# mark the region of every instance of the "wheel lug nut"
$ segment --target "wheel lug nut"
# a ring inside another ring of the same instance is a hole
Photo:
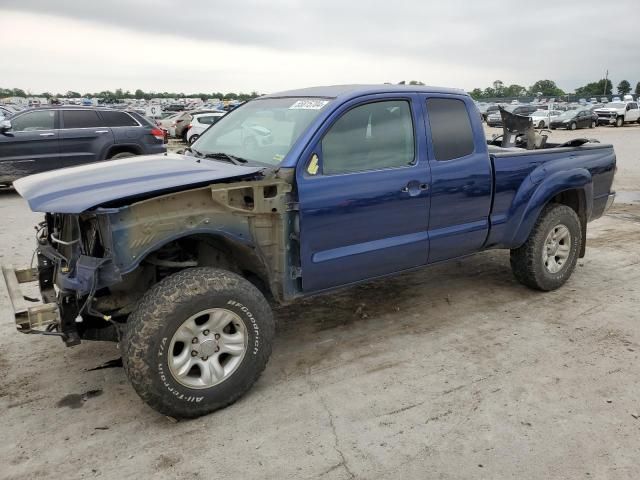
[[[215,339],[219,339],[220,338],[220,334],[216,333],[214,336]]]
[[[198,341],[197,337],[194,337],[192,340],[192,344],[194,344],[198,343]]]
[[[196,357],[198,354],[198,352],[194,350],[191,352],[191,356],[194,357]]]
[[[206,361],[208,358],[208,356],[205,356],[201,358],[203,359],[201,360]]]
[[[205,336],[209,335],[210,331],[208,330],[204,330],[203,333]]]
[[[219,352],[220,349],[217,345],[215,348],[215,352]]]

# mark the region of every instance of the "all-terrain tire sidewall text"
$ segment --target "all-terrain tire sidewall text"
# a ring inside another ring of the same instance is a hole
[[[181,418],[195,417],[209,413],[231,404],[246,392],[258,378],[266,366],[271,350],[275,330],[271,310],[266,300],[256,287],[242,277],[227,271],[211,268],[193,268],[184,270],[164,279],[153,287],[144,295],[135,311],[130,315],[122,344],[123,362],[130,381],[141,398],[153,408],[163,414]],[[190,388],[178,382],[170,371],[169,362],[171,340],[177,329],[190,317],[210,308],[226,309],[237,315],[244,324],[247,335],[247,346],[243,359],[234,372],[220,383],[208,388]]]

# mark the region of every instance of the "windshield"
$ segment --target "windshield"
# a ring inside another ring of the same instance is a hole
[[[295,142],[330,100],[317,98],[267,98],[253,100],[227,114],[205,132],[193,145],[192,150],[197,154],[222,154],[263,164],[278,165],[286,156]]]

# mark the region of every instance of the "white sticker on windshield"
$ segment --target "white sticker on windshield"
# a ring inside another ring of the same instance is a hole
[[[289,107],[289,109],[317,110],[322,109],[330,101],[326,100],[308,99],[310,100],[299,100]]]

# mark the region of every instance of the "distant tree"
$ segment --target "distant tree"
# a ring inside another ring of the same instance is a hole
[[[512,84],[504,89],[503,92],[505,97],[518,97],[525,96],[528,90],[524,87],[516,84]]]
[[[12,92],[14,94],[11,96],[22,97],[27,97],[27,93],[23,90],[18,88],[14,88]]]
[[[81,96],[82,95],[78,92],[73,91],[69,90],[65,95],[65,97],[70,98],[80,98]]]
[[[620,95],[625,95],[632,91],[630,82],[626,80],[622,80],[617,86],[617,90]]]
[[[239,96],[235,93],[227,93],[226,95],[225,93],[224,99],[231,100],[236,100],[238,97]]]
[[[504,96],[504,90],[503,92],[504,86],[504,82],[500,80],[495,80],[493,83],[493,88],[497,97],[501,97]]]
[[[140,89],[136,89],[134,94],[135,96],[135,98],[140,99],[145,97],[145,92]]]
[[[45,98],[50,99],[53,95],[49,92],[43,92],[40,96]]]
[[[606,80],[606,85],[604,78],[596,82],[592,82],[582,87],[577,88],[575,91],[576,96],[586,97],[602,95],[612,95],[613,85],[611,80]]]
[[[476,88],[469,92],[470,96],[476,100],[478,100],[484,98],[484,95],[482,89],[478,88]]]
[[[409,83],[409,85],[426,85],[421,81],[411,80]]]
[[[566,93],[557,86],[555,82],[551,80],[546,79],[536,81],[528,90],[529,95],[537,96],[539,92],[546,97],[558,97],[562,96]]]
[[[486,98],[494,98],[499,96],[495,89],[491,87],[488,87],[484,89],[483,93],[483,97]]]
[[[398,85],[406,85],[406,81],[405,80],[401,80],[403,81],[398,82]]]
[[[636,84],[635,93],[635,94],[640,95],[640,81]]]

